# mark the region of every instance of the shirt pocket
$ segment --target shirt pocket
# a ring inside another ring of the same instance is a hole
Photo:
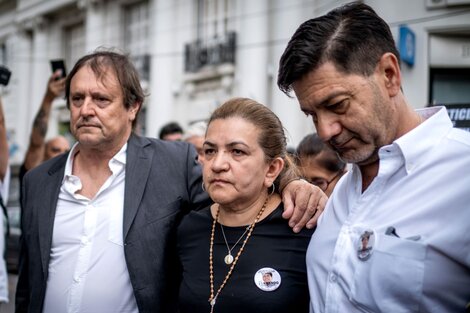
[[[422,288],[424,273],[424,263],[426,255],[426,246],[422,243],[410,240],[395,237],[387,235],[378,234],[373,253],[371,257],[366,261],[358,261],[354,275],[354,280],[351,292],[351,300],[365,312],[387,312],[402,313],[419,312],[420,300],[422,297]]]
[[[110,210],[109,216],[108,219],[108,239],[110,242],[123,247],[123,212],[124,214],[123,209],[119,210]]]

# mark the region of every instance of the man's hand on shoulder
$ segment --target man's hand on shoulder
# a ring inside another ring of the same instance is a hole
[[[298,179],[290,182],[284,189],[282,193],[282,197],[284,205],[284,211],[283,216],[285,219],[289,219],[289,226],[292,227],[294,232],[298,233],[303,227],[307,227],[309,229],[313,228],[316,224],[319,217],[323,211],[328,199],[326,195],[321,189],[314,185],[313,185],[302,179]]]

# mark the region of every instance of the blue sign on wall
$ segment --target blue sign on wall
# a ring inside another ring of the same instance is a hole
[[[399,51],[402,61],[411,66],[415,65],[414,64],[415,58],[416,42],[416,38],[415,34],[409,27],[405,25],[401,25],[399,28]]]

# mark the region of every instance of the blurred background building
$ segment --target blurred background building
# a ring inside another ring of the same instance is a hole
[[[171,120],[177,121],[184,127],[205,118],[226,99],[235,96],[251,97],[265,104],[279,115],[289,134],[289,145],[296,146],[304,135],[314,130],[311,122],[299,111],[295,98],[288,98],[277,89],[276,80],[279,59],[290,37],[302,21],[321,14],[347,1],[322,0],[46,0],[0,0],[0,65],[6,65],[12,72],[10,85],[0,88],[6,113],[12,164],[18,164],[22,162],[27,145],[33,119],[40,104],[51,70],[49,60],[64,58],[68,71],[79,57],[100,47],[115,47],[130,54],[141,74],[142,84],[149,95],[142,111],[139,130],[141,134],[154,137],[162,125]],[[390,25],[403,57],[403,89],[412,106],[418,108],[433,104],[447,104],[458,127],[470,128],[470,0],[373,0],[364,2],[372,6]],[[68,133],[68,113],[63,98],[55,101],[47,137]]]

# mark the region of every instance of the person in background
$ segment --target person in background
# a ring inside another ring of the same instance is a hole
[[[159,132],[159,139],[169,141],[181,141],[183,136],[183,128],[176,122],[170,122],[162,126],[162,127]]]
[[[326,144],[319,138],[317,134],[309,134],[302,139],[296,150],[296,161],[302,173],[302,176],[309,182],[317,186],[325,192],[327,196],[330,196],[335,186],[338,181],[346,171],[346,163]]]
[[[35,117],[33,124],[28,148],[26,152],[23,164],[21,165],[19,177],[21,182],[26,172],[44,162],[58,155],[66,152],[70,149],[70,145],[68,141],[65,137],[59,135],[50,139],[46,142],[46,137],[52,104],[54,100],[62,94],[63,94],[65,83],[65,78],[61,78],[61,71],[57,70],[49,78],[46,91],[39,109]]]
[[[287,150],[288,155],[294,160],[296,159],[296,148],[291,146],[288,146],[286,150]]]
[[[16,294],[16,313],[63,312],[126,312],[131,313],[174,312],[179,284],[170,274],[177,262],[175,235],[177,223],[188,210],[206,207],[211,201],[203,190],[200,164],[196,160],[196,151],[190,144],[183,142],[172,142],[138,136],[133,132],[144,97],[137,70],[126,55],[107,50],[94,52],[79,59],[67,77],[65,87],[65,93],[70,113],[70,129],[77,142],[69,152],[46,162],[29,171],[24,178],[22,203],[23,213],[21,227],[22,231],[18,282]],[[299,180],[290,182],[293,177],[285,175],[283,197],[291,202],[291,218],[298,217],[294,227],[303,227],[302,220],[313,224],[322,211],[326,198],[320,189]]]
[[[192,144],[196,149],[198,156],[198,161],[199,159],[200,161],[203,156],[203,146],[205,134],[207,126],[207,124],[205,121],[201,121],[190,125],[185,132],[183,136],[183,140]]]
[[[70,145],[68,141],[64,136],[58,135],[46,141],[44,155],[44,161],[48,160],[54,157],[66,152],[70,149]]]
[[[332,148],[345,161],[353,165],[336,186],[312,238],[307,254],[311,303],[311,312],[463,312],[470,299],[470,174],[470,133],[454,128],[444,106],[414,110],[408,103],[403,93],[399,54],[389,26],[370,6],[358,1],[341,6],[324,15],[304,22],[295,32],[281,57],[277,84],[284,93],[294,91],[303,112],[311,117],[320,138]],[[367,237],[367,249],[363,249],[363,237]]]
[[[305,257],[307,247],[313,230],[305,229],[295,235],[282,217],[283,206],[279,192],[279,173],[294,172],[293,176],[298,176],[298,170],[286,151],[286,139],[281,122],[276,115],[265,106],[253,100],[244,98],[233,98],[217,108],[210,117],[203,147],[204,155],[202,159],[204,186],[214,203],[200,211],[193,211],[184,217],[178,229],[177,246],[183,274],[179,299],[179,312],[242,312],[246,313],[307,312],[309,301]]]
[[[9,168],[9,149],[8,145],[6,124],[2,100],[0,96],[0,205],[2,210],[0,213],[1,218],[0,219],[0,310],[1,312],[2,303],[7,303],[9,299],[8,294],[8,276],[6,266],[6,262],[4,257],[6,248],[5,239],[6,230],[4,228],[5,224],[8,228],[8,213],[6,209],[6,205],[8,200],[9,184],[10,177]]]

